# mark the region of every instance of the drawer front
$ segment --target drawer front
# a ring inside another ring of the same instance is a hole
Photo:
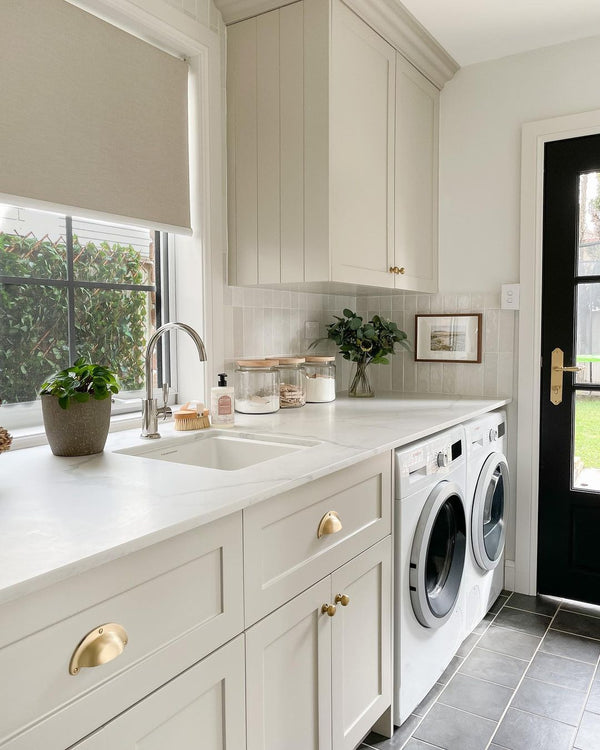
[[[391,454],[386,453],[246,509],[244,513],[245,615],[246,627],[252,624],[391,532]],[[318,537],[320,522],[331,510],[336,513],[341,523],[341,529]]]
[[[113,589],[119,592],[0,649],[0,748],[9,737],[27,728],[24,747],[34,747],[35,723],[74,703],[78,711],[63,712],[71,715],[71,721],[59,733],[61,740],[56,748],[64,748],[126,708],[243,630],[242,546],[241,517],[239,513],[153,546],[149,551],[163,563],[157,575],[156,560],[149,579],[140,568],[138,555],[148,556],[148,549],[81,575],[90,577],[90,586],[105,575],[114,576]],[[76,676],[69,673],[70,657],[85,635],[107,623],[118,623],[127,632],[127,645],[119,656],[100,666],[80,669]],[[62,597],[66,596],[67,580],[59,586]],[[51,750],[52,745],[44,742],[38,746]],[[31,612],[31,601],[22,605]],[[40,611],[40,622],[49,615]]]

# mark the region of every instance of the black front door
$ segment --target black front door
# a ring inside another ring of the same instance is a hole
[[[538,592],[600,604],[600,139],[599,135],[546,143],[544,187],[541,406],[538,553]]]

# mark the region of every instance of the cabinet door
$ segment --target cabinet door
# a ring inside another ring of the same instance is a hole
[[[330,602],[330,577],[313,586],[248,630],[246,634],[246,654],[247,750],[331,750],[331,620],[335,619],[321,612],[322,605]]]
[[[393,288],[394,279],[389,270],[393,265],[394,249],[393,221],[394,189],[394,132],[395,52],[392,47],[338,0],[334,0],[332,26],[332,64],[330,145],[331,151],[331,214],[332,280]]]
[[[438,110],[439,90],[397,53],[396,82],[395,202],[395,265],[405,269],[404,274],[395,276],[396,288],[427,292],[436,292],[438,288]]]
[[[121,750],[163,750],[170,748],[180,750],[222,750],[245,747],[244,692],[244,636],[240,636],[176,678],[75,746],[72,750],[105,750],[112,747]]]
[[[338,602],[336,614],[332,619],[332,704],[333,750],[353,750],[391,703],[391,537],[388,536],[332,574],[332,595],[349,596],[349,602],[345,607]]]

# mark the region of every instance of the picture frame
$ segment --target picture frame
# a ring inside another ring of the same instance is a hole
[[[483,317],[481,313],[459,313],[455,314],[420,314],[415,317],[415,361],[426,362],[444,362],[481,363],[482,323]]]

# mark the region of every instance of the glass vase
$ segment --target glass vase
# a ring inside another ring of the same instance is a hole
[[[375,396],[375,394],[370,383],[367,369],[369,364],[368,362],[356,362],[356,369],[351,381],[348,393],[349,397],[362,398],[370,398]]]

